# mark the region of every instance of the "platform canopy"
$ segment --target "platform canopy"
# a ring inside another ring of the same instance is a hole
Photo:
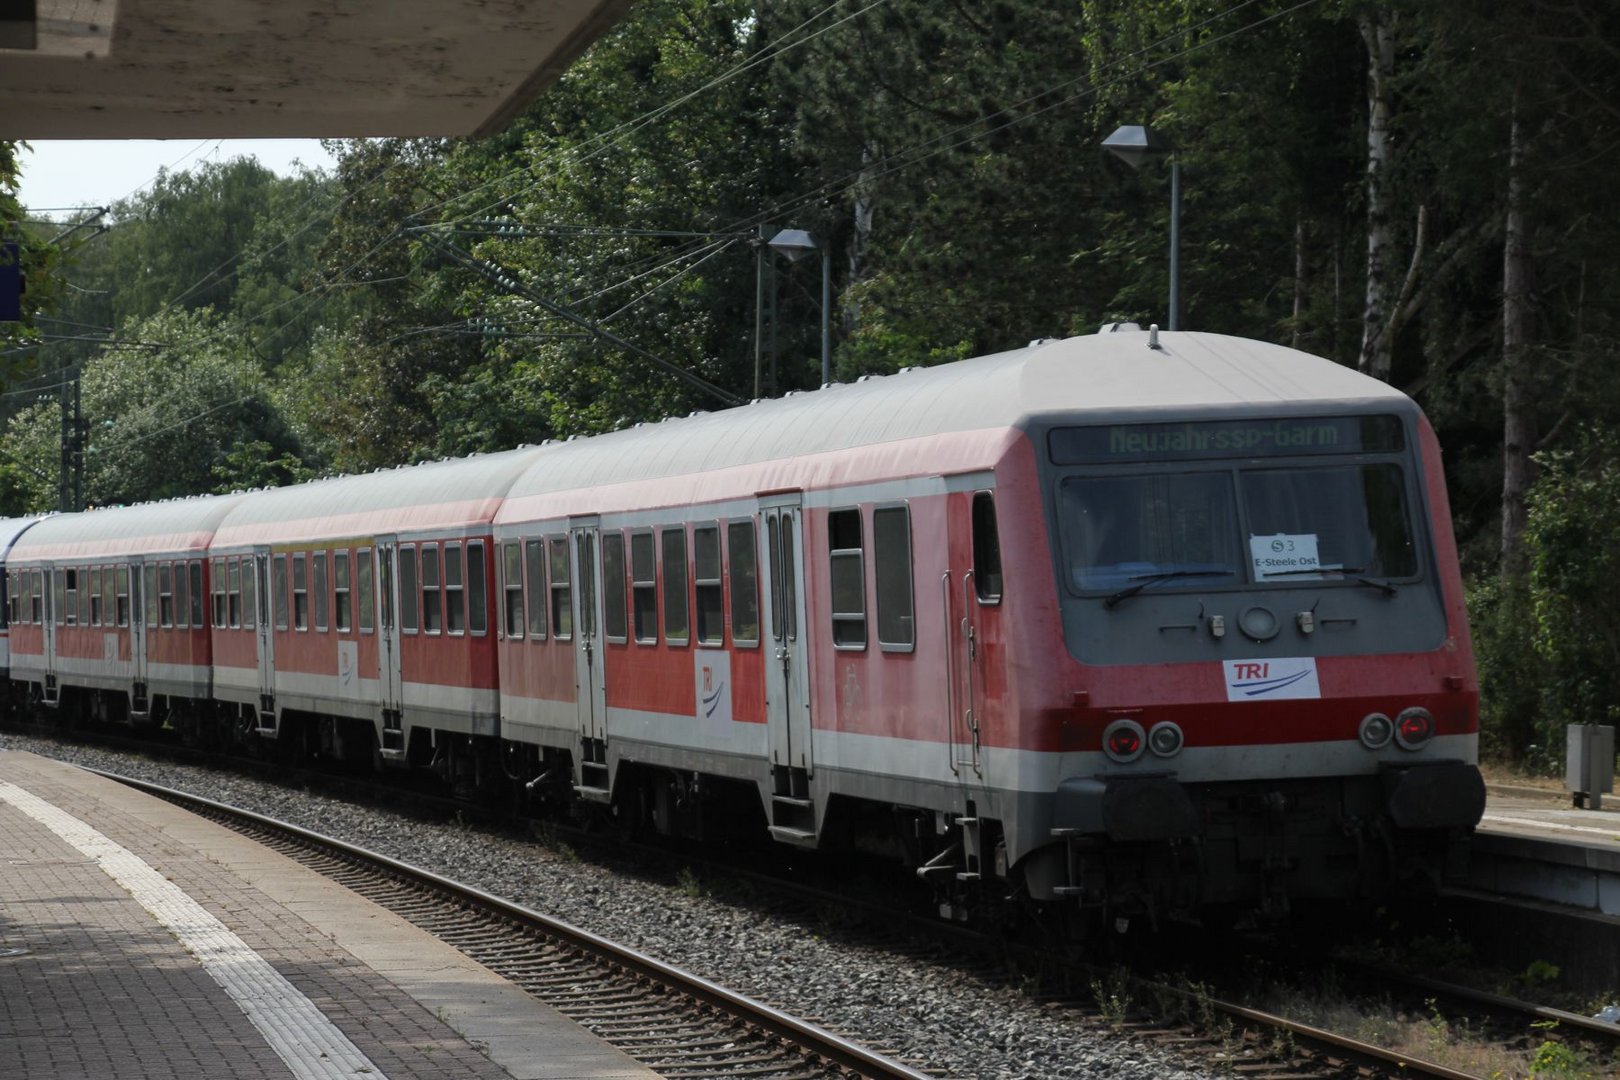
[[[0,0],[0,139],[254,138],[483,135],[499,131],[625,11],[631,0]]]

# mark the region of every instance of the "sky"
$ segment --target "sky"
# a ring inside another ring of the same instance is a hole
[[[182,172],[211,160],[225,161],[240,156],[253,156],[279,176],[293,173],[295,160],[311,168],[331,168],[333,160],[316,140],[273,139],[253,140],[207,140],[44,141],[32,142],[20,152],[21,179],[20,202],[33,213],[56,217],[75,207],[107,206],[152,184],[161,168]]]

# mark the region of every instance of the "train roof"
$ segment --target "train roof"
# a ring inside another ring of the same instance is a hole
[[[447,530],[490,523],[514,479],[537,457],[541,448],[526,447],[504,452],[431,462],[248,493],[217,530],[215,548],[384,535],[401,531]]]
[[[0,519],[0,556],[5,555],[18,537],[34,524],[43,519],[46,515],[33,515],[24,517]]]
[[[202,496],[48,516],[39,520],[19,536],[9,556],[10,560],[122,557],[134,554],[195,552],[206,549],[219,522],[240,499],[240,495]]]
[[[1150,331],[1125,331],[1033,343],[1022,349],[762,401],[716,413],[680,418],[554,446],[511,487],[510,506],[497,520],[521,520],[550,493],[715,471],[766,462],[797,461],[857,448],[929,439],[929,465],[939,471],[991,467],[995,459],[942,461],[937,455],[938,437],[968,432],[1012,433],[1037,416],[1072,415],[1076,421],[1129,414],[1264,411],[1318,402],[1338,408],[1380,403],[1395,409],[1410,401],[1391,386],[1324,358],[1265,342],[1209,333],[1155,332],[1158,348],[1150,347]],[[998,454],[1006,438],[977,440],[982,455]]]

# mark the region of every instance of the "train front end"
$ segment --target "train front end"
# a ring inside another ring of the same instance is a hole
[[[1069,898],[1116,913],[1255,908],[1281,914],[1301,900],[1370,897],[1455,869],[1466,838],[1484,810],[1484,787],[1477,768],[1478,689],[1436,439],[1417,406],[1397,392],[1324,360],[1281,349],[1235,358],[1222,355],[1222,338],[1204,339],[1205,348],[1143,359],[1160,383],[1119,410],[1087,409],[1042,416],[1029,429],[1042,488],[1063,638],[1040,735],[1061,761],[1045,852],[1025,869],[1032,895]]]

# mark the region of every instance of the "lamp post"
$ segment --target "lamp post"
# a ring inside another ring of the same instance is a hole
[[[1125,125],[1119,127],[1102,143],[1103,147],[1137,170],[1150,155],[1165,153],[1170,155],[1171,189],[1170,242],[1169,299],[1168,329],[1173,331],[1179,329],[1179,236],[1180,192],[1179,163],[1174,144],[1147,126]]]
[[[768,246],[794,263],[818,249],[821,251],[822,278],[821,320],[821,347],[822,385],[831,383],[830,350],[830,313],[831,267],[830,252],[826,246],[819,244],[809,232],[797,229],[783,229],[768,241]]]

